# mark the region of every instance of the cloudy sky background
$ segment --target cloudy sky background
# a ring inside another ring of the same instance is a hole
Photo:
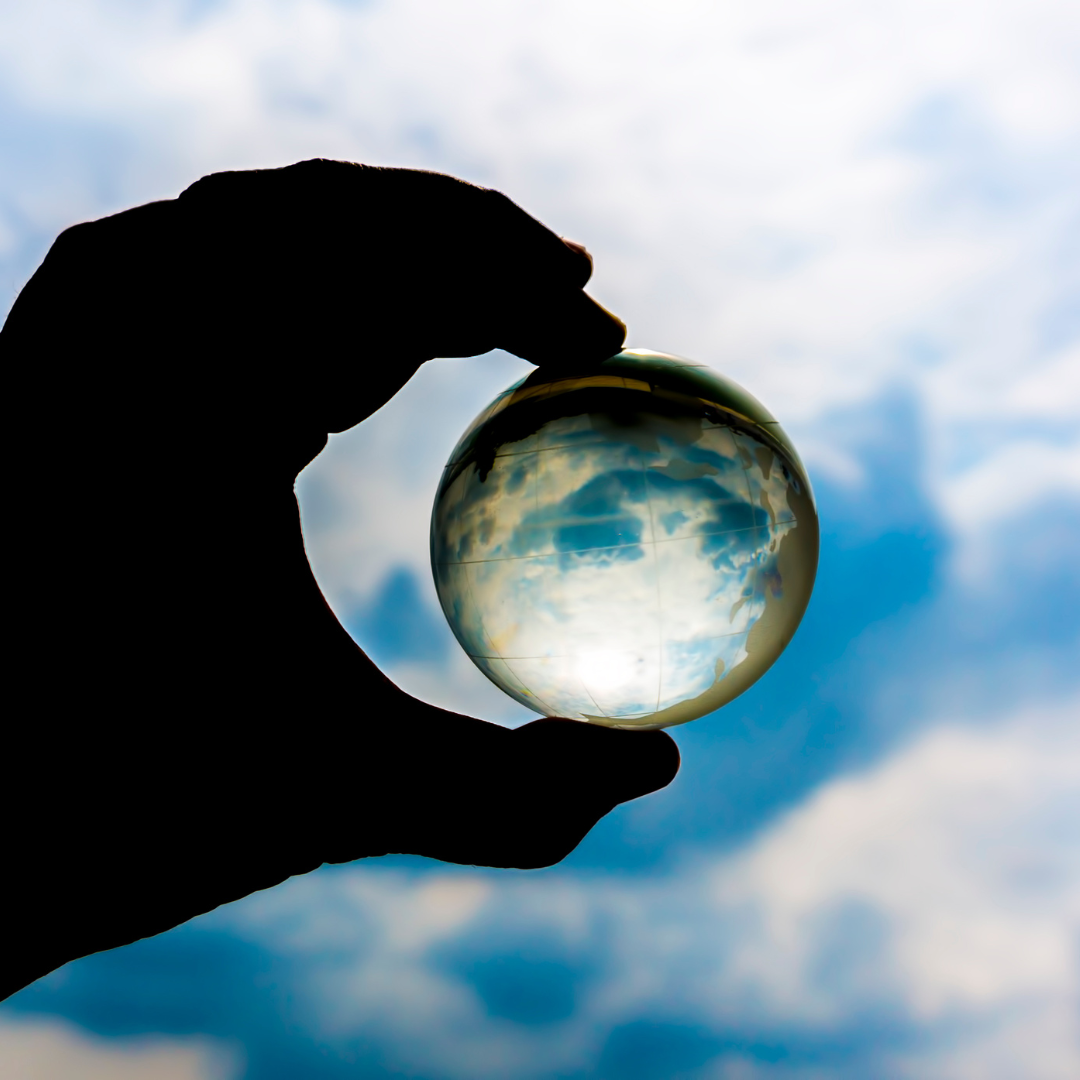
[[[0,288],[6,308],[63,226],[178,192],[203,173],[325,156],[438,169],[499,188],[559,232],[587,243],[597,262],[592,293],[629,322],[631,343],[706,361],[745,385],[778,416],[801,449],[817,489],[824,535],[820,582],[800,635],[767,678],[722,712],[675,731],[686,764],[672,788],[611,814],[562,866],[533,874],[472,871],[421,860],[376,860],[306,876],[146,942],[71,964],[0,1007],[0,1070],[18,1079],[218,1080],[410,1076],[430,1080],[516,1077],[748,1080],[891,1077],[1053,1080],[1080,1075],[1080,670],[1080,581],[1080,12],[1064,0],[710,3],[256,0],[44,0],[0,6]],[[299,485],[307,540],[319,579],[344,623],[401,684],[425,698],[510,724],[529,715],[476,674],[441,622],[427,564],[427,520],[441,465],[469,419],[528,365],[499,354],[432,363],[376,418],[334,440]]]

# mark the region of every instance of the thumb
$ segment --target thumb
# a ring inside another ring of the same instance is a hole
[[[514,731],[518,753],[530,760],[529,771],[557,786],[572,786],[585,797],[609,808],[660,789],[671,783],[680,768],[680,755],[674,740],[662,730],[638,731],[620,730],[568,719],[543,718]]]

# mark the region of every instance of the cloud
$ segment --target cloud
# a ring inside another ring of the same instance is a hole
[[[504,188],[552,226],[588,241],[597,252],[597,292],[630,318],[634,343],[683,353],[731,371],[789,420],[813,418],[839,400],[863,401],[897,378],[917,383],[947,420],[975,397],[1006,402],[1020,368],[1044,362],[1036,327],[1076,286],[1076,251],[1062,240],[1076,209],[1077,75],[1066,44],[1079,33],[1072,6],[1051,0],[986,8],[974,0],[894,6],[823,0],[811,7],[782,0],[752,7],[593,3],[586,13],[566,0],[526,9],[480,0],[448,7],[426,0],[348,5],[321,0],[235,1],[211,5],[54,2],[6,10],[0,40],[11,113],[34,123],[4,192],[14,220],[61,224],[83,213],[174,193],[204,170],[284,163],[311,154],[436,167]],[[82,191],[51,157],[74,129],[99,133],[70,164],[83,179]],[[903,343],[917,337],[945,356],[954,378],[920,371]]]
[[[0,9],[0,287],[10,299],[64,225],[177,192],[206,171],[282,164],[315,154],[438,169],[501,188],[556,230],[588,243],[596,258],[595,295],[630,321],[631,344],[669,350],[715,365],[761,396],[806,451],[827,530],[820,587],[802,632],[773,674],[720,716],[680,732],[686,763],[679,787],[613,815],[587,841],[576,867],[526,876],[353,867],[293,883],[210,918],[292,958],[303,1023],[342,1055],[366,1038],[396,1069],[448,1077],[563,1075],[770,1077],[1064,1078],[1076,1075],[1076,740],[1069,723],[1078,706],[1037,704],[1075,687],[1077,365],[1078,13],[1068,2],[773,0],[758,4],[433,2],[47,0]],[[328,447],[299,483],[309,556],[338,615],[372,611],[403,567],[418,587],[419,624],[445,636],[441,657],[398,656],[393,677],[428,700],[511,723],[524,718],[456,649],[441,622],[427,564],[428,518],[441,467],[466,423],[527,366],[501,355],[428,364],[393,403]],[[689,837],[702,842],[674,870],[647,877],[612,873],[614,862],[684,849]],[[869,723],[887,730],[891,756],[851,773],[851,748]],[[198,996],[223,1015],[257,978],[245,967],[234,984],[214,976]],[[251,1041],[280,1050],[278,1014]],[[1007,704],[1013,717],[973,724]]]
[[[975,0],[895,5],[821,0],[810,8],[785,0],[754,5],[568,3],[525,8],[478,0],[449,7],[426,0],[353,5],[317,0],[200,4],[56,1],[5,8],[0,17],[0,103],[9,140],[0,186],[0,220],[12,294],[57,230],[74,220],[175,193],[207,170],[281,164],[313,154],[437,168],[503,188],[551,226],[588,242],[596,254],[595,294],[629,319],[632,343],[679,352],[723,369],[754,390],[813,451],[812,463],[853,480],[858,471],[831,419],[841,403],[860,408],[899,385],[915,396],[928,449],[925,482],[957,537],[984,546],[987,519],[1024,511],[1034,498],[1015,473],[1073,489],[1078,423],[1074,319],[1080,275],[1075,242],[1080,87],[1068,44],[1080,35],[1073,6],[1049,0],[988,8]],[[333,601],[344,573],[364,600],[402,559],[426,576],[426,507],[415,492],[417,461],[437,470],[468,417],[444,399],[449,380],[424,373],[379,422],[400,433],[398,451],[375,470],[358,463],[341,490],[344,451],[371,455],[371,440],[345,440],[320,459],[304,492],[320,482],[337,500],[383,507],[354,521],[352,538],[340,525],[331,541],[312,537],[320,577]],[[454,371],[478,408],[505,384],[475,364]],[[988,575],[993,558],[958,561]]]
[[[10,1016],[0,1016],[0,1071],[7,1080],[229,1080],[242,1074],[241,1062],[233,1049],[205,1038],[171,1039],[148,1037],[116,1041],[91,1037],[66,1023],[43,1019],[16,1019]]]
[[[718,1076],[741,1060],[751,1076],[794,1075],[816,1063],[817,1075],[853,1079],[872,1075],[1056,1080],[1080,1069],[1073,1028],[1080,987],[1075,947],[1080,921],[1080,851],[1072,825],[1080,808],[1080,740],[1074,722],[1080,699],[982,724],[940,723],[878,767],[833,780],[738,853],[693,859],[667,878],[570,877],[559,870],[510,876],[449,869],[427,876],[363,865],[294,881],[209,918],[302,963],[319,1039],[341,1048],[355,1039],[378,1042],[390,1067],[454,1076],[606,1075],[597,1063],[623,1059],[628,1045],[660,1046],[670,1073],[682,1054],[686,1076]]]
[[[1059,710],[1016,719],[998,729],[940,726],[869,774],[833,781],[780,823],[750,852],[718,870],[714,885],[720,906],[756,905],[762,921],[761,949],[747,950],[742,959],[744,976],[760,986],[771,985],[779,1001],[827,1015],[831,1009],[855,1007],[867,988],[860,985],[789,997],[791,982],[813,979],[815,935],[806,931],[816,915],[842,902],[876,912],[888,929],[890,962],[875,967],[890,973],[909,1012],[926,1020],[958,1010],[979,1009],[1037,992],[1073,993],[1077,971],[1070,940],[1080,913],[1075,845],[1054,834],[1080,810],[1080,742],[1071,723],[1078,701]]]

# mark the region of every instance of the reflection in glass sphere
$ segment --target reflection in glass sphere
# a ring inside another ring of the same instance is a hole
[[[818,558],[818,522],[812,492],[795,448],[772,416],[750,394],[710,369],[662,354],[630,349],[582,372],[538,370],[503,393],[473,422],[449,458],[434,504],[430,534],[436,591],[455,635],[478,667],[507,694],[540,713],[619,727],[654,728],[688,722],[726,704],[762,676],[791,639],[809,600]]]

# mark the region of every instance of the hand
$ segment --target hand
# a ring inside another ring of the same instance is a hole
[[[676,745],[663,733],[620,732],[567,721],[538,721],[514,732],[418,702],[390,683],[344,633],[318,591],[304,555],[292,482],[327,439],[379,409],[427,359],[505,348],[536,363],[600,360],[620,348],[625,327],[582,292],[592,267],[585,249],[565,243],[501,195],[435,174],[311,160],[282,170],[210,175],[173,200],[152,204],[65,231],[18,299],[0,337],[10,394],[9,465],[16,652],[4,762],[6,951],[0,998],[75,956],[130,942],[321,864],[389,852],[414,853],[465,864],[534,867],[556,863],[613,805],[668,784],[679,767]]]

